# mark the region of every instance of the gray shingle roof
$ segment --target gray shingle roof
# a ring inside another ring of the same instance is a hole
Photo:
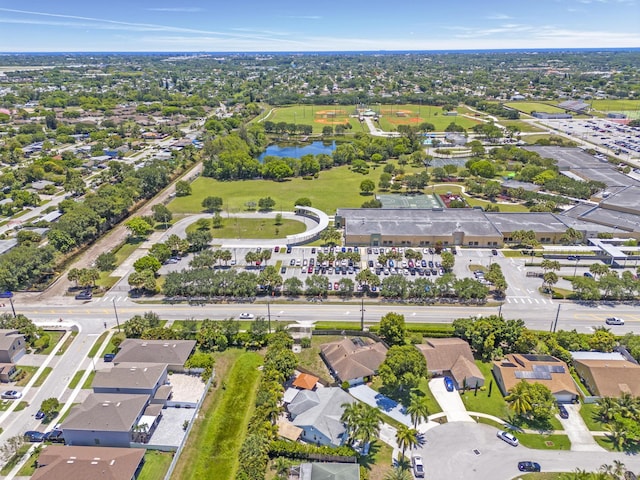
[[[149,397],[145,395],[115,394],[93,394],[89,395],[83,403],[74,407],[69,415],[62,425],[62,429],[101,431],[115,431],[119,432],[130,431],[147,404]]]

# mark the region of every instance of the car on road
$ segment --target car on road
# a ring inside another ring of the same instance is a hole
[[[513,446],[518,446],[519,442],[517,438],[512,434],[501,430],[496,433],[496,436],[500,439]]]
[[[26,440],[30,442],[43,442],[45,434],[43,432],[35,431],[26,431],[24,434],[25,441]]]
[[[413,472],[415,477],[418,478],[425,478],[424,464],[421,456],[417,455],[414,455],[411,460],[412,460]]]
[[[254,314],[244,312],[239,314],[239,319],[254,319]]]
[[[455,389],[453,380],[450,377],[446,376],[444,378],[444,382],[446,390],[449,392],[453,392],[454,390]]]
[[[569,413],[568,411],[564,405],[559,404],[558,407],[559,412],[559,416],[564,419],[570,418],[569,417]]]
[[[524,472],[540,472],[541,470],[540,464],[536,462],[528,461],[522,461],[518,463],[518,470]]]
[[[22,393],[18,391],[14,390],[10,390],[2,393],[1,396],[2,399],[18,399],[22,397]]]
[[[608,325],[624,325],[624,321],[622,318],[616,317],[608,317],[607,319],[606,317],[605,323]]]
[[[45,413],[41,410],[40,410],[35,414],[35,418],[36,420],[40,420],[44,418],[45,417]]]

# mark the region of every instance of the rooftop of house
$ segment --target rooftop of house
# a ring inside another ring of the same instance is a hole
[[[324,358],[336,375],[343,381],[347,381],[375,374],[380,365],[386,357],[387,349],[381,342],[365,343],[358,338],[359,342],[346,338],[342,340],[321,345],[320,349]]]
[[[38,468],[36,468],[31,478],[33,480],[67,480],[71,478],[81,479],[128,480],[133,478],[147,450],[139,448],[121,448],[77,446],[48,445],[43,447],[37,461]]]
[[[493,361],[494,367],[498,368],[503,381],[504,386],[507,391],[514,387],[518,383],[523,380],[529,382],[545,384],[553,394],[566,393],[578,395],[577,388],[570,373],[566,363],[550,355],[520,354],[508,354],[501,360]]]
[[[73,407],[68,417],[62,424],[62,429],[98,431],[130,431],[144,410],[149,399],[148,395],[124,394],[101,394],[91,393],[82,404]]]
[[[118,352],[114,360],[115,363],[164,363],[170,365],[183,365],[191,354],[196,344],[196,340],[153,340],[131,339],[125,339],[121,344]]]
[[[153,363],[129,363],[123,362],[115,365],[110,369],[97,371],[92,384],[92,388],[115,388],[150,389],[154,388],[165,374],[167,369],[167,364]]]

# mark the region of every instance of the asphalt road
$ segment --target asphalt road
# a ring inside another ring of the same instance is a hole
[[[540,463],[542,472],[570,472],[578,468],[596,472],[602,464],[613,464],[614,460],[621,460],[629,470],[640,471],[640,457],[610,452],[583,452],[552,450],[534,450],[522,446],[512,447],[496,437],[497,429],[488,425],[463,422],[452,422],[433,428],[424,434],[425,443],[414,452],[422,455],[425,466],[426,478],[433,480],[505,480],[517,478],[520,473],[517,467],[518,461],[534,461]]]

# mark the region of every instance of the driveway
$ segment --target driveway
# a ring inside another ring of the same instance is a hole
[[[457,390],[450,392],[447,391],[445,386],[443,377],[437,377],[439,378],[434,378],[429,381],[429,387],[436,400],[446,415],[448,422],[471,422],[475,423],[474,421],[467,412],[465,407]]]
[[[564,404],[570,416],[566,419],[558,417],[563,427],[571,442],[571,450],[576,451],[590,451],[599,452],[606,451],[595,440],[592,434],[588,429],[579,412],[581,405],[571,404]]]
[[[622,453],[604,452],[585,452],[531,449],[521,446],[513,447],[495,437],[497,429],[485,424],[474,424],[463,422],[454,422],[445,424],[427,431],[424,435],[425,443],[410,453],[420,453],[425,461],[426,477],[432,480],[487,480],[506,480],[517,478],[520,473],[517,468],[517,462],[526,460],[539,462],[543,472],[570,472],[578,468],[596,472],[602,464],[613,464],[614,460],[620,460],[629,470],[636,471],[640,470],[640,456],[632,456]]]

